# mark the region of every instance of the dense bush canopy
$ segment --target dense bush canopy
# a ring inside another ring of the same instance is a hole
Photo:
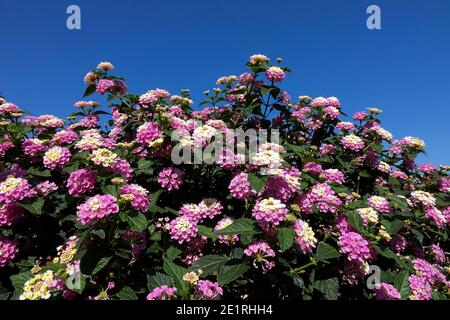
[[[448,288],[449,261],[446,253],[450,220],[450,180],[447,167],[415,163],[416,156],[424,152],[425,142],[415,137],[393,138],[392,134],[381,126],[378,116],[382,110],[372,108],[353,114],[352,122],[341,120],[346,117],[337,98],[312,98],[305,96],[293,99],[279,87],[290,71],[279,58],[274,65],[265,55],[252,55],[246,65],[247,73],[219,78],[215,89],[205,92],[205,100],[196,108],[186,89],[177,96],[159,88],[140,95],[130,94],[123,78],[112,75],[113,65],[105,61],[85,76],[86,90],[84,98],[98,93],[104,103],[81,101],[75,103],[76,111],[65,120],[49,115],[33,116],[3,98],[0,102],[0,296],[4,299],[392,299],[447,299],[450,295]],[[219,146],[226,145],[209,153],[205,149]],[[239,141],[241,131],[250,134]],[[275,139],[265,141],[262,133]]]

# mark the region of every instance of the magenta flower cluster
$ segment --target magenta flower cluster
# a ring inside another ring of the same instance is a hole
[[[77,216],[82,224],[89,224],[113,214],[117,214],[119,212],[119,208],[117,204],[117,200],[114,196],[110,195],[97,195],[88,199],[82,204],[77,207]]]

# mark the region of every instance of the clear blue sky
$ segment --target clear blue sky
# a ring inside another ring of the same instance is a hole
[[[284,84],[293,98],[300,95],[321,96],[337,96],[342,100],[344,110],[351,113],[374,105],[384,110],[382,117],[384,126],[398,138],[408,135],[420,137],[426,141],[428,155],[420,160],[439,164],[450,164],[450,136],[449,132],[450,106],[450,0],[378,0],[252,1],[234,0],[196,1],[176,0],[120,1],[44,1],[0,0],[0,92],[10,101],[36,114],[50,113],[63,117],[70,112],[74,102],[80,99],[84,90],[83,75],[101,60],[112,61],[116,67],[115,73],[126,76],[131,92],[142,93],[155,87],[164,88],[176,94],[181,88],[189,88],[198,104],[205,89],[212,88],[220,75],[241,73],[247,57],[254,53],[263,53],[274,58],[280,56],[293,71]],[[79,5],[82,12],[82,30],[72,32],[66,28],[66,7],[71,4]],[[366,8],[371,4],[380,5],[382,12],[382,30],[368,30],[366,26]]]

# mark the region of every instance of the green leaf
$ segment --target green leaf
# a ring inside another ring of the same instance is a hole
[[[248,178],[248,180],[254,190],[256,190],[256,192],[260,192],[263,188],[265,185],[267,181],[267,176],[264,176],[260,177],[257,175],[253,173],[249,173]]]
[[[143,231],[147,228],[148,222],[146,217],[143,213],[139,213],[133,212],[134,213],[130,213],[128,217],[128,223],[131,228],[136,231],[142,232]]]
[[[163,191],[162,189],[159,190],[153,193],[151,193],[150,197],[150,201],[149,210],[153,212],[154,210],[155,212],[156,205],[158,201],[159,197]]]
[[[232,235],[236,234],[247,235],[251,235],[259,233],[259,231],[255,230],[256,226],[256,222],[254,220],[247,218],[242,218],[235,220],[232,224],[227,227],[226,227],[218,232],[219,235]]]
[[[397,275],[394,281],[394,286],[400,293],[402,299],[407,299],[410,294],[409,281],[409,275],[408,271],[402,271],[397,274]]]
[[[405,267],[405,264],[392,250],[388,249],[383,249],[377,246],[374,246],[374,247],[379,254],[387,258],[394,260],[399,266],[404,267]]]
[[[139,159],[137,163],[138,171],[137,169],[138,174],[143,174],[152,175],[154,170],[153,168],[154,162],[150,160],[143,159]]]
[[[101,188],[103,193],[112,195],[116,197],[118,196],[118,187],[114,185],[103,185]]]
[[[423,240],[424,240],[424,236],[422,232],[418,231],[417,229],[411,228],[411,232],[415,237],[420,244],[422,244]]]
[[[391,222],[386,220],[382,220],[381,223],[385,228],[387,232],[391,235],[395,235],[403,226],[405,223],[405,222],[400,220],[396,220]]]
[[[133,289],[129,287],[125,286],[117,293],[117,297],[121,300],[138,300],[138,298]]]
[[[0,301],[7,300],[9,297],[11,293],[6,289],[2,286],[0,284]]]
[[[369,172],[365,171],[360,171],[359,174],[360,177],[364,177],[368,178],[372,176],[371,175]]]
[[[170,287],[172,286],[172,282],[171,278],[167,275],[156,271],[155,275],[148,275],[147,278],[147,286],[150,291],[154,290],[156,288],[161,286],[166,285]]]
[[[106,266],[113,256],[111,251],[109,249],[100,247],[93,247],[86,252],[81,259],[80,264],[80,269],[83,274],[88,275],[96,274]]]
[[[27,281],[33,277],[33,275],[31,272],[27,271],[28,272],[25,272],[10,276],[10,279],[12,284],[15,289],[15,296],[18,295],[19,295],[23,292],[23,288],[26,281]]]
[[[324,261],[331,259],[337,258],[341,255],[340,254],[337,249],[330,245],[324,242],[320,242],[318,245],[317,249],[316,254],[317,259]]]
[[[408,204],[406,199],[395,196],[389,196],[390,203],[391,203],[394,209],[406,209],[408,208]]]
[[[67,278],[65,282],[67,288],[80,294],[82,293],[85,287],[86,283],[86,281],[83,275],[79,272],[78,272]]]
[[[244,260],[238,259],[232,259],[223,266],[220,270],[217,278],[220,285],[223,286],[229,283],[230,283],[238,278],[248,270],[249,268],[248,264],[245,263]]]
[[[185,295],[187,293],[188,287],[186,283],[183,279],[184,275],[187,273],[187,269],[179,266],[174,263],[165,257],[163,259],[163,268],[166,273],[173,278],[173,283],[175,286],[179,291],[181,295]]]
[[[39,170],[32,167],[28,169],[27,172],[32,175],[42,177],[51,177],[51,172],[48,170]]]
[[[361,232],[365,231],[364,230],[363,222],[362,219],[358,213],[354,211],[349,211],[345,213],[348,219],[349,224],[358,231]]]
[[[83,97],[86,97],[92,95],[96,90],[96,85],[94,84],[92,84],[88,86],[85,91],[83,95]]]
[[[169,260],[172,261],[179,257],[182,252],[183,251],[174,246],[170,246],[166,251],[166,255]]]
[[[33,214],[38,215],[42,214],[42,210],[44,203],[45,202],[43,198],[35,198],[33,202],[29,203],[20,203],[20,205],[28,211]]]
[[[217,234],[213,229],[202,225],[198,225],[198,231],[200,235],[205,236],[213,240],[214,241],[218,239],[218,235]]]
[[[293,229],[291,228],[277,228],[278,237],[278,241],[281,253],[282,252],[283,252],[290,248],[293,244],[294,243],[295,233]]]
[[[202,276],[206,276],[214,272],[217,272],[228,260],[229,262],[228,258],[220,255],[208,255],[201,258],[193,264],[193,266],[189,270],[196,271],[200,269],[203,271]]]
[[[316,280],[313,285],[317,290],[324,294],[326,299],[329,300],[336,300],[339,296],[339,283],[338,278],[334,277],[336,278],[332,278],[324,280]]]

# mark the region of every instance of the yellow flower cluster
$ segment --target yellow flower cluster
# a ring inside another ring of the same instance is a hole
[[[105,148],[100,148],[98,149],[93,151],[91,159],[95,164],[100,165],[104,167],[110,167],[116,163],[118,155],[109,150]]]
[[[55,263],[59,263],[66,264],[72,261],[74,258],[77,252],[77,247],[76,249],[77,241],[77,237],[73,236],[69,238],[66,247],[60,246],[57,248],[58,252],[58,257],[55,257],[53,261]]]
[[[18,298],[21,300],[32,300],[49,299],[51,296],[51,290],[53,289],[55,281],[54,279],[54,275],[53,271],[49,270],[42,274],[38,274],[33,278],[27,281],[24,285],[24,290],[23,294]]]

